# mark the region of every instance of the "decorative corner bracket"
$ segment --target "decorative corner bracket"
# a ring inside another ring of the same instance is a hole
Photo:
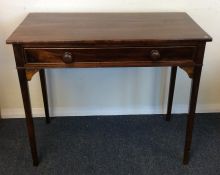
[[[29,81],[32,79],[33,75],[39,71],[38,69],[29,69],[25,70],[26,72],[26,79]]]
[[[192,66],[180,66],[181,70],[182,69],[188,74],[189,78],[192,78],[193,76],[194,71],[194,67]]]

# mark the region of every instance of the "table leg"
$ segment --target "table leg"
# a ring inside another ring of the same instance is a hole
[[[46,123],[49,123],[50,122],[49,111],[48,103],[47,92],[46,80],[45,73],[44,69],[40,69],[42,70],[39,70],[41,85],[43,97],[44,106],[46,119]]]
[[[31,106],[30,97],[29,93],[28,82],[26,78],[26,74],[24,69],[18,69],[18,74],[20,85],[23,101],[26,118],[27,129],[28,131],[29,140],[32,156],[33,161],[33,165],[36,166],[38,165],[38,158],[36,145],[35,134],[34,125],[32,115]]]
[[[186,134],[185,141],[184,156],[183,160],[183,164],[188,164],[189,160],[191,144],[192,140],[192,134],[194,122],[196,106],[197,102],[197,98],[198,94],[200,80],[202,67],[194,67],[193,77],[192,78],[191,91],[189,107],[189,110],[187,118]]]
[[[171,71],[170,82],[169,90],[168,103],[167,110],[166,121],[170,121],[171,117],[172,106],[173,102],[174,91],[176,78],[177,66],[173,66],[175,67],[171,67]]]

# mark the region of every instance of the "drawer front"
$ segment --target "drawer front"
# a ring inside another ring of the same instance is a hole
[[[178,46],[174,47],[136,47],[128,48],[130,47],[122,48],[25,48],[24,51],[26,62],[28,64],[56,64],[60,65],[67,64],[72,64],[80,62],[110,62],[114,63],[115,62],[141,62],[148,61],[152,62],[167,61],[171,61],[192,60],[195,56],[196,50],[195,46]]]

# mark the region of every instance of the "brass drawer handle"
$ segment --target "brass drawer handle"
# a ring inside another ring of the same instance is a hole
[[[159,59],[160,59],[160,52],[157,50],[152,50],[150,55],[151,59],[155,61]]]
[[[73,58],[72,54],[69,52],[65,52],[63,55],[63,59],[62,57],[63,62],[67,64],[72,63],[74,59]]]

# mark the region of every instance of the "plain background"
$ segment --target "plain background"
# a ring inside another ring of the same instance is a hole
[[[25,17],[30,12],[130,12],[173,11],[182,11],[186,12],[205,30],[214,38],[213,42],[207,44],[199,94],[197,112],[220,112],[220,49],[220,0],[171,0],[167,1],[161,0],[113,0],[109,1],[97,0],[31,0],[7,1],[0,0],[0,102],[2,118],[24,117],[23,107],[15,64],[12,47],[4,43],[7,38]],[[129,114],[164,113],[166,111],[167,93],[168,91],[170,68],[113,68],[103,69],[99,69],[65,69],[47,70],[48,90],[50,106],[50,110],[53,115],[71,116],[76,115],[106,115]],[[186,73],[179,69],[177,76],[177,81],[174,102],[174,112],[178,113],[187,112],[190,87],[190,81]],[[33,78],[30,84],[30,89],[34,116],[44,116],[41,92],[38,73]]]

